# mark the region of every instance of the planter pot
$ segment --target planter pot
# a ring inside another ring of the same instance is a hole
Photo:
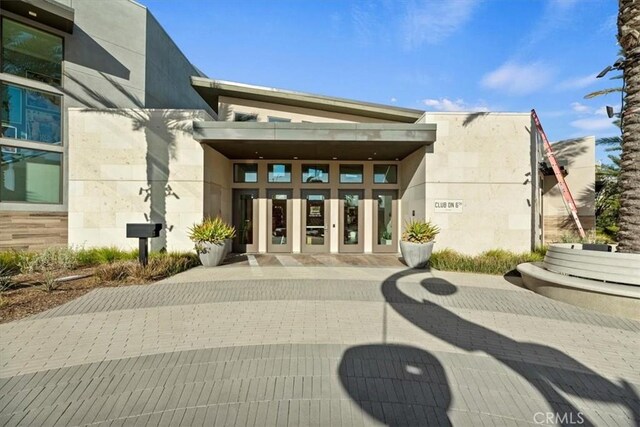
[[[224,260],[227,253],[227,246],[226,241],[225,243],[219,244],[207,243],[203,244],[204,248],[199,254],[200,261],[204,267],[214,267],[220,265]]]
[[[400,250],[405,263],[411,268],[426,268],[432,253],[434,241],[426,243],[415,243],[404,241],[400,241]]]
[[[232,252],[232,239],[225,239],[224,243],[225,249],[225,257]]]

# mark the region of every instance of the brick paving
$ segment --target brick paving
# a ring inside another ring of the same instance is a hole
[[[496,276],[404,270],[390,263],[380,268],[369,261],[349,267],[331,261],[322,266],[303,259],[297,267],[286,260],[279,265],[271,259],[265,264],[234,263],[215,269],[196,268],[155,285],[99,289],[69,303],[32,317],[0,326],[0,425],[293,425],[519,425],[550,421],[556,424],[583,421],[582,425],[639,425],[640,406],[640,323],[593,312],[543,298]]]

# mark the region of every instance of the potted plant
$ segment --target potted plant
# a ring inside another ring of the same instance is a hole
[[[382,232],[381,237],[381,241],[380,243],[384,245],[391,245],[392,243],[392,235],[391,231],[387,230],[386,230]]]
[[[195,224],[189,229],[189,237],[195,244],[195,249],[199,256],[201,263],[206,267],[213,267],[221,264],[228,252],[231,239],[235,236],[235,228],[223,221],[219,216],[215,218],[205,218],[201,223]]]
[[[410,220],[405,225],[400,244],[401,253],[405,263],[412,268],[425,268],[427,265],[432,253],[435,236],[440,232],[440,229],[429,221],[419,220]]]

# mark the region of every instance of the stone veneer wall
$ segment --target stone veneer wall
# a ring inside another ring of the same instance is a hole
[[[68,222],[67,213],[51,212],[0,212],[0,250],[6,249],[29,250],[40,250],[52,246],[66,246],[68,238]]]
[[[534,214],[535,204],[532,198],[532,160],[531,119],[529,113],[425,113],[420,122],[437,123],[437,138],[432,149],[425,154],[425,217],[432,219],[442,230],[436,241],[437,249],[450,248],[468,254],[474,254],[491,249],[498,248],[515,251],[528,251],[535,245]],[[463,200],[462,212],[454,213],[435,212],[435,202],[440,200]],[[411,212],[402,212],[403,220],[407,219]]]
[[[70,109],[69,114],[69,244],[87,246],[112,246],[123,248],[137,248],[137,239],[126,239],[126,223],[160,222],[166,225],[160,237],[151,240],[151,250],[191,250],[194,246],[187,236],[188,227],[201,220],[205,214],[204,197],[204,158],[203,147],[191,137],[191,124],[193,120],[211,119],[203,111],[185,110],[158,110],[136,109],[100,110]]]

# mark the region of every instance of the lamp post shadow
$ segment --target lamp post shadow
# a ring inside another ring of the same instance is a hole
[[[541,344],[518,341],[486,327],[470,321],[431,301],[415,299],[400,290],[397,283],[400,278],[422,272],[418,270],[406,270],[389,276],[380,287],[386,303],[405,319],[429,334],[467,352],[483,352],[522,378],[542,396],[555,416],[554,422],[560,424],[596,425],[576,403],[585,400],[617,405],[626,408],[629,425],[640,425],[640,398],[630,384],[623,380],[618,384],[604,377],[560,350]],[[444,368],[436,358],[427,351],[411,347],[386,344],[373,344],[350,348],[345,352],[339,368],[340,379],[347,393],[367,414],[388,425],[421,425],[421,422],[408,422],[409,414],[417,413],[416,407],[432,418],[427,423],[431,425],[450,424],[446,414],[452,397]],[[459,291],[456,286],[441,278],[427,278],[420,281],[420,286],[432,294],[446,297]],[[381,386],[394,392],[385,394],[378,392]],[[525,422],[536,422],[533,412]],[[404,408],[406,415],[398,415],[399,408]],[[397,388],[404,390],[404,394],[396,392]],[[364,372],[361,366],[369,366]],[[383,334],[386,338],[386,323]]]

